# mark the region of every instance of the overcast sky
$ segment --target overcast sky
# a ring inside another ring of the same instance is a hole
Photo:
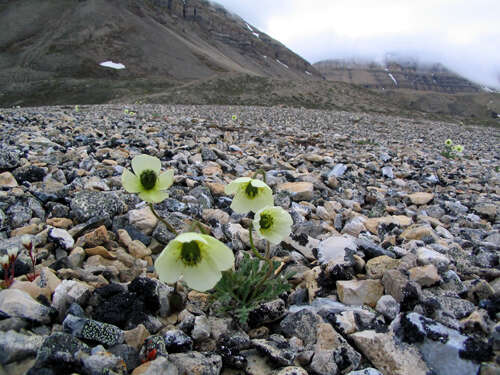
[[[439,62],[472,80],[500,88],[500,0],[251,0],[216,0],[221,4],[253,25],[279,41],[312,63],[329,58],[344,58],[359,57],[381,60],[386,53],[391,52],[413,56],[424,62]]]

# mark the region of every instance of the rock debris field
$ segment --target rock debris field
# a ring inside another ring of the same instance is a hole
[[[13,247],[19,249],[13,285],[0,291],[0,374],[162,374],[383,375],[491,375],[500,373],[500,208],[500,132],[496,129],[370,114],[278,108],[195,106],[106,105],[97,106],[0,109],[0,256]],[[291,236],[272,249],[273,258],[281,263],[281,272],[293,271],[291,291],[251,312],[248,324],[243,327],[227,316],[218,316],[213,310],[209,294],[192,291],[178,282],[175,304],[173,287],[158,280],[152,263],[173,236],[135,194],[129,194],[121,187],[121,175],[134,156],[143,153],[161,158],[163,169],[175,168],[175,179],[169,198],[154,207],[181,232],[195,219],[204,223],[214,236],[232,249],[238,262],[249,249],[248,225],[252,216],[235,214],[230,208],[231,198],[224,194],[224,186],[234,179],[264,168],[276,202],[290,213],[294,222]],[[29,281],[31,262],[20,240],[25,233],[33,238],[37,260],[35,281]],[[461,158],[451,160],[440,155],[447,137],[466,148]]]

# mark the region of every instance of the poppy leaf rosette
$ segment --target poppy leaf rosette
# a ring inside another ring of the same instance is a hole
[[[167,283],[174,283],[182,277],[182,278],[190,288],[202,292],[212,289],[222,277],[221,271],[227,270],[233,267],[234,263],[234,256],[232,251],[224,244],[211,236],[192,232],[188,232],[179,235],[170,242],[155,261],[155,268],[160,280]]]
[[[138,193],[139,197],[143,200],[150,203],[157,203],[161,202],[169,196],[165,190],[169,188],[173,183],[174,170],[172,169],[160,174],[161,166],[161,162],[158,158],[142,154],[133,158],[131,163],[134,174],[125,168],[122,175],[122,184],[126,191],[130,193]]]
[[[293,221],[289,213],[280,207],[274,206],[272,207],[265,207],[257,212],[253,221],[253,226],[259,235],[273,244],[278,244],[291,234],[291,226],[293,225]]]
[[[250,211],[255,212],[267,206],[272,206],[274,202],[271,188],[264,182],[260,180],[247,177],[240,177],[231,182],[230,184],[225,186],[225,193],[229,195],[234,195],[230,208],[237,213],[242,214],[250,212]]]

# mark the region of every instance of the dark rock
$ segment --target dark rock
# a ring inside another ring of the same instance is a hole
[[[171,330],[164,333],[163,337],[165,342],[166,349],[168,353],[174,353],[187,352],[192,350],[193,344],[193,340],[181,330]]]
[[[131,370],[137,367],[141,364],[139,353],[136,349],[128,345],[124,344],[120,344],[112,347],[108,349],[109,352],[116,356],[120,358],[125,362],[127,369]]]
[[[295,358],[295,352],[290,346],[287,340],[282,336],[277,334],[273,334],[267,339],[256,339],[252,340],[253,346],[260,352],[268,357],[273,366],[288,366],[292,365]]]
[[[46,170],[43,168],[31,165],[30,166],[26,166],[18,168],[13,171],[13,174],[16,179],[18,183],[29,182],[31,183],[34,182],[42,181],[46,174]]]
[[[247,362],[246,357],[240,353],[241,351],[249,348],[251,343],[248,335],[245,332],[240,331],[236,332],[233,332],[229,334],[222,334],[217,341],[217,352],[222,358],[223,364],[231,368],[242,369],[246,368]]]
[[[109,346],[117,345],[123,343],[124,339],[124,334],[122,330],[113,325],[85,318],[78,317],[68,314],[63,322],[64,331],[70,332],[73,336],[83,339],[95,342]]]
[[[285,337],[289,338],[294,336],[299,338],[303,341],[305,346],[311,345],[316,342],[317,324],[322,321],[320,317],[309,310],[304,309],[294,313],[288,314],[280,323],[280,330]]]
[[[385,249],[366,239],[362,238],[356,238],[355,242],[359,249],[363,251],[366,256],[366,260],[376,257],[384,255],[388,256],[392,258],[396,258],[396,254],[394,252]]]
[[[43,341],[41,348],[38,351],[35,365],[28,371],[27,375],[52,374],[68,374],[81,372],[81,360],[78,352],[81,351],[90,355],[90,348],[85,344],[76,338],[69,334],[63,333],[55,333],[47,338]]]
[[[286,313],[286,308],[285,303],[282,299],[278,299],[262,304],[258,307],[250,312],[249,317],[248,323],[250,327],[255,327],[276,321],[282,318]]]
[[[1,148],[0,146],[0,172],[9,171],[17,167],[20,163],[20,159],[19,154],[16,153],[11,151],[8,151],[4,145],[3,144]]]
[[[117,194],[112,192],[82,191],[77,193],[71,201],[70,208],[71,206],[71,214],[77,223],[85,222],[92,218],[102,219],[103,218],[111,218],[117,215],[123,214],[125,210],[125,206]]]

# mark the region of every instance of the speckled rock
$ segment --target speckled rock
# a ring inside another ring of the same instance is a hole
[[[70,332],[73,336],[87,340],[94,341],[108,346],[112,346],[120,344],[124,342],[124,334],[122,330],[115,326],[89,319],[78,317],[68,314],[63,322],[63,326],[66,331]]]

